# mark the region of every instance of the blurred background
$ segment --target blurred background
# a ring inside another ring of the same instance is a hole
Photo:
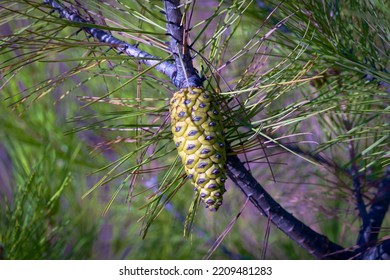
[[[214,214],[200,205],[189,238],[183,236],[185,220],[194,195],[190,182],[175,190],[184,181],[170,133],[168,103],[175,89],[163,75],[140,64],[79,32],[81,24],[70,24],[39,1],[2,1],[0,15],[0,245],[3,259],[201,259],[208,255],[211,259],[313,259],[310,255],[273,226],[250,205],[236,186],[228,179],[223,206]],[[345,247],[354,246],[360,226],[352,184],[352,170],[358,170],[364,201],[369,206],[386,174],[389,161],[388,139],[389,77],[388,73],[389,43],[388,5],[384,2],[348,1],[291,1],[284,3],[273,1],[202,1],[188,3],[186,11],[196,67],[208,80],[207,85],[221,93],[222,108],[225,112],[228,140],[255,177],[282,206],[312,228]],[[85,18],[123,40],[159,57],[167,58],[169,54],[161,1],[135,1],[60,1]],[[390,218],[386,215],[379,238],[389,237]],[[231,229],[227,226],[241,213]],[[166,185],[169,191],[157,196]],[[225,237],[220,244],[216,242],[221,235]],[[156,205],[147,204],[157,198]]]

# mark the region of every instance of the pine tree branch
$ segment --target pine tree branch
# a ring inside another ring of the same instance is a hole
[[[344,259],[352,257],[352,254],[337,244],[332,242],[326,237],[314,231],[280,206],[264,189],[256,180],[236,155],[229,155],[227,159],[227,174],[232,180],[250,200],[253,205],[264,215],[270,219],[278,228],[310,253],[318,258],[325,259]],[[176,85],[185,86],[192,85],[199,86],[201,82],[190,60],[189,49],[182,40],[183,34],[182,14],[179,7],[180,5],[180,0],[164,0],[168,32],[171,36],[171,50],[174,56],[177,66]],[[194,81],[189,79],[194,77]]]
[[[164,0],[164,4],[165,12],[167,23],[167,31],[170,37],[170,48],[175,61],[176,66],[177,70],[176,75],[172,81],[178,88],[182,88],[190,86],[202,86],[202,81],[197,73],[196,69],[193,66],[192,62],[192,58],[190,54],[189,47],[186,42],[187,35],[184,29],[185,19],[182,14],[180,8],[180,0]]]
[[[311,254],[320,259],[346,259],[351,257],[352,253],[344,250],[344,248],[331,241],[326,237],[316,232],[296,218],[275,201],[256,180],[236,155],[228,155],[227,168],[228,175],[232,180],[250,200],[260,213],[269,218],[272,222],[278,228],[294,241],[305,249]]]
[[[358,248],[353,252],[358,256],[355,258],[374,259],[380,259],[381,252],[389,254],[389,251],[385,251],[386,246],[390,246],[385,244],[374,247],[370,247],[378,241],[378,237],[383,221],[390,206],[390,168],[389,166],[383,178],[377,185],[377,192],[374,198],[373,198],[371,206],[366,214],[366,222],[363,222],[357,240]],[[302,154],[321,164],[340,170],[347,175],[352,177],[349,170],[342,168],[335,163],[330,162],[324,158],[317,154],[313,154],[309,152],[301,150],[298,146],[292,145],[285,145],[291,150],[297,153]],[[355,181],[353,184],[355,189],[359,190],[360,186],[360,182]],[[355,173],[358,168],[355,167]]]
[[[352,187],[356,202],[356,207],[358,211],[362,224],[357,240],[357,245],[362,246],[366,241],[363,233],[364,229],[368,227],[369,223],[369,219],[366,207],[361,190],[362,186],[360,180],[360,176],[356,162],[356,155],[353,138],[351,135],[348,142],[348,151],[351,164],[351,167],[349,171],[349,175],[352,180]],[[346,131],[350,131],[353,127],[353,124],[348,118],[346,110],[347,108],[345,104],[340,104],[342,112],[342,116],[341,114],[343,124]],[[342,83],[339,75],[338,77],[340,88],[342,88]]]
[[[368,248],[364,251],[357,255],[354,259],[367,260],[390,260],[390,239],[385,240],[385,241],[378,243],[373,246]]]
[[[168,77],[173,80],[176,75],[176,69],[175,65],[167,61],[161,61],[161,58],[152,55],[146,52],[141,50],[134,46],[116,38],[109,33],[103,30],[97,28],[86,26],[82,26],[82,30],[89,34],[97,40],[103,43],[105,43],[119,52],[138,59],[139,62],[148,66],[153,67],[158,71],[162,73]],[[81,17],[77,14],[66,7],[53,0],[44,0],[42,4],[50,5],[60,16],[60,17],[72,22],[84,24],[92,24]]]
[[[358,245],[368,245],[378,240],[378,236],[384,219],[390,205],[390,167],[388,167],[383,179],[378,185],[377,193],[373,201],[368,213],[368,223],[362,225],[359,235],[359,240],[362,242]]]

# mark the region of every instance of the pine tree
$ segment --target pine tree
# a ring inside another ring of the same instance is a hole
[[[264,3],[260,1],[221,1],[213,6],[213,12],[203,19],[199,2],[181,4],[178,0],[164,1],[164,8],[154,3],[113,1],[113,5],[106,5],[96,1],[56,1],[46,0],[42,3],[33,1],[5,2],[1,12],[5,31],[16,18],[26,20],[24,27],[4,33],[1,43],[3,87],[10,93],[6,104],[22,112],[49,94],[58,95],[57,102],[76,92],[89,110],[72,121],[78,124],[71,133],[92,132],[107,139],[94,145],[97,150],[115,150],[123,154],[99,170],[105,174],[83,197],[110,183],[119,185],[104,209],[105,214],[122,195],[123,186],[129,186],[128,203],[143,203],[138,185],[146,178],[159,178],[148,189],[141,235],[151,234],[149,229],[167,209],[190,207],[184,223],[186,236],[197,225],[195,217],[201,199],[213,210],[220,209],[212,218],[219,221],[237,203],[241,203],[240,215],[250,202],[256,212],[264,216],[282,232],[316,258],[342,259],[355,258],[389,258],[389,241],[385,234],[390,197],[388,157],[388,97],[390,78],[387,72],[389,53],[388,44],[389,24],[386,3],[355,0],[339,2],[297,1]],[[26,88],[17,88],[16,78],[23,75],[24,70],[39,63],[63,65],[67,70],[52,75],[49,71],[40,81],[34,81]],[[306,219],[325,220],[323,230],[309,226],[302,221]],[[335,243],[343,230],[352,231],[358,237]],[[196,187],[192,203],[188,202],[187,181]],[[236,220],[232,223],[214,244],[218,247]],[[328,198],[328,202],[318,207],[315,197]],[[302,220],[289,212],[300,210],[306,215]],[[116,108],[99,114],[99,106],[111,106]],[[312,205],[292,204],[298,195],[300,203],[315,201]],[[236,187],[245,195],[240,197],[234,192]],[[331,224],[335,231],[327,230],[326,222]],[[353,228],[341,229],[344,224],[351,224]],[[70,80],[74,85],[62,88]],[[194,99],[186,98],[194,92]],[[353,209],[341,213],[339,209]],[[225,195],[225,171],[227,179]]]

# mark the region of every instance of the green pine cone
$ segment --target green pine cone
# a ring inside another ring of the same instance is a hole
[[[225,191],[224,183],[226,179],[226,172],[225,167],[226,159],[225,138],[224,140],[222,117],[217,106],[213,93],[208,93],[201,87],[188,87],[176,92],[170,102],[170,107],[172,130],[174,140],[186,172],[199,193],[202,200],[211,211],[216,211],[222,205],[223,195]]]

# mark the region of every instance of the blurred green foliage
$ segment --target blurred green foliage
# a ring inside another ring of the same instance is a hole
[[[145,224],[145,206],[161,185],[176,156],[166,120],[168,99],[174,89],[162,75],[151,71],[141,75],[137,62],[86,39],[83,33],[75,34],[77,27],[70,25],[36,1],[15,1],[4,6],[19,13],[4,9],[0,13],[1,46],[0,157],[0,241],[5,259],[202,259],[238,212],[245,201],[243,195],[228,181],[223,208],[215,214],[199,208],[189,240],[182,237],[185,217],[193,196],[190,184],[186,183],[151,224],[145,239],[141,238]],[[224,105],[234,122],[229,129],[229,137],[239,150],[241,143],[253,143],[254,135],[285,136],[282,149],[271,141],[265,144],[269,158],[258,144],[246,154],[253,174],[284,207],[316,230],[345,246],[354,246],[359,227],[351,187],[351,179],[345,171],[351,169],[351,161],[356,161],[362,176],[364,196],[370,201],[375,183],[380,180],[388,163],[388,94],[390,78],[387,72],[389,52],[385,45],[388,40],[388,10],[385,3],[354,0],[324,4],[317,1],[291,1],[282,4],[272,0],[266,7],[262,1],[207,1],[210,6],[196,6],[194,12],[194,47],[205,60],[196,57],[195,64],[209,79],[211,86],[220,88],[227,100],[238,100],[242,103]],[[267,240],[267,220],[249,205],[212,256],[216,259],[285,259],[308,259],[312,257],[272,226]],[[158,1],[146,4],[141,1],[114,1],[112,6],[101,5],[98,1],[84,1],[87,8],[105,15],[96,24],[104,24],[104,20],[113,20],[131,43],[140,42],[143,49],[161,57],[168,57],[163,20]],[[337,164],[338,168],[319,162],[304,153],[310,150]],[[351,138],[356,146],[355,159],[349,157],[348,148]],[[344,127],[343,114],[347,115],[353,127]],[[298,143],[301,150],[295,151],[284,149]],[[390,226],[388,216],[383,228]]]

